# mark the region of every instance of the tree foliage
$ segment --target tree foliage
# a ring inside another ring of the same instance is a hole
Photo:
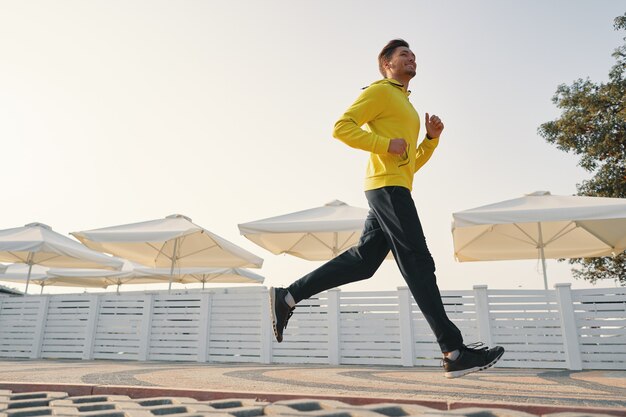
[[[626,198],[626,36],[625,43],[616,49],[612,55],[616,61],[609,73],[609,80],[605,83],[595,83],[588,79],[578,79],[571,86],[559,85],[552,101],[561,111],[561,115],[558,119],[542,124],[537,131],[549,143],[556,145],[558,149],[581,156],[579,165],[594,175],[577,186],[578,195],[620,198]],[[613,279],[626,287],[626,251],[613,257],[571,259],[570,263],[578,265],[573,271],[574,277],[595,283],[600,280]],[[613,21],[615,30],[626,31],[626,13]]]

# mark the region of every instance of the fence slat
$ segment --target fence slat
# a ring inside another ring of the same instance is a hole
[[[399,287],[398,290],[399,315],[400,335],[402,365],[406,367],[411,367],[414,363],[415,354],[413,341],[414,339],[412,321],[412,306],[413,302],[411,294],[408,287]]]
[[[328,363],[331,365],[339,365],[341,361],[340,347],[342,343],[341,337],[340,314],[341,308],[339,295],[341,290],[333,289],[327,292],[328,300],[327,299],[328,305],[327,323],[328,329]]]
[[[36,325],[33,338],[33,344],[30,359],[40,358],[44,337],[45,327],[48,308],[50,298],[47,296],[42,296],[40,299]]]
[[[582,370],[582,363],[579,346],[579,337],[577,332],[576,319],[574,312],[571,290],[571,284],[556,284],[555,286],[559,308],[561,323],[563,330],[563,339],[568,368],[572,370]]]

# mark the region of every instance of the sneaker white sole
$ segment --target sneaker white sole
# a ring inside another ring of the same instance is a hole
[[[276,339],[279,343],[283,341],[278,339],[280,338],[279,337],[276,324],[275,305],[275,299],[276,295],[275,294],[276,290],[272,287],[269,291],[270,312],[272,323],[273,331]]]
[[[481,371],[489,368],[496,364],[503,355],[505,351],[501,351],[503,352],[490,363],[481,367],[477,367],[456,371],[449,372],[445,372],[445,377],[450,379],[455,378],[461,377],[470,373]]]

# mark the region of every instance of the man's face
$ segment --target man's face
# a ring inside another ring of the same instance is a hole
[[[416,65],[414,53],[407,47],[398,47],[393,52],[390,60],[386,64],[385,68],[388,75],[392,78],[399,76],[403,78],[407,76],[413,78],[416,74]]]

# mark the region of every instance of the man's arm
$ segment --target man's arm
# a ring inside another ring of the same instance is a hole
[[[426,112],[425,125],[427,136],[417,147],[414,172],[416,172],[429,160],[438,144],[440,136],[444,128],[444,124],[438,116],[434,115],[432,117]]]
[[[358,98],[335,124],[333,132],[333,136],[352,147],[374,153],[383,154],[391,150],[390,145],[391,139],[362,129],[363,125],[377,118],[384,110],[389,99],[384,86],[373,85],[365,89]],[[398,148],[397,144],[392,149],[401,153],[405,150],[395,149]]]
[[[416,172],[429,160],[438,144],[440,138],[435,138],[431,139],[425,138],[417,147],[415,163],[414,169],[414,173]]]

